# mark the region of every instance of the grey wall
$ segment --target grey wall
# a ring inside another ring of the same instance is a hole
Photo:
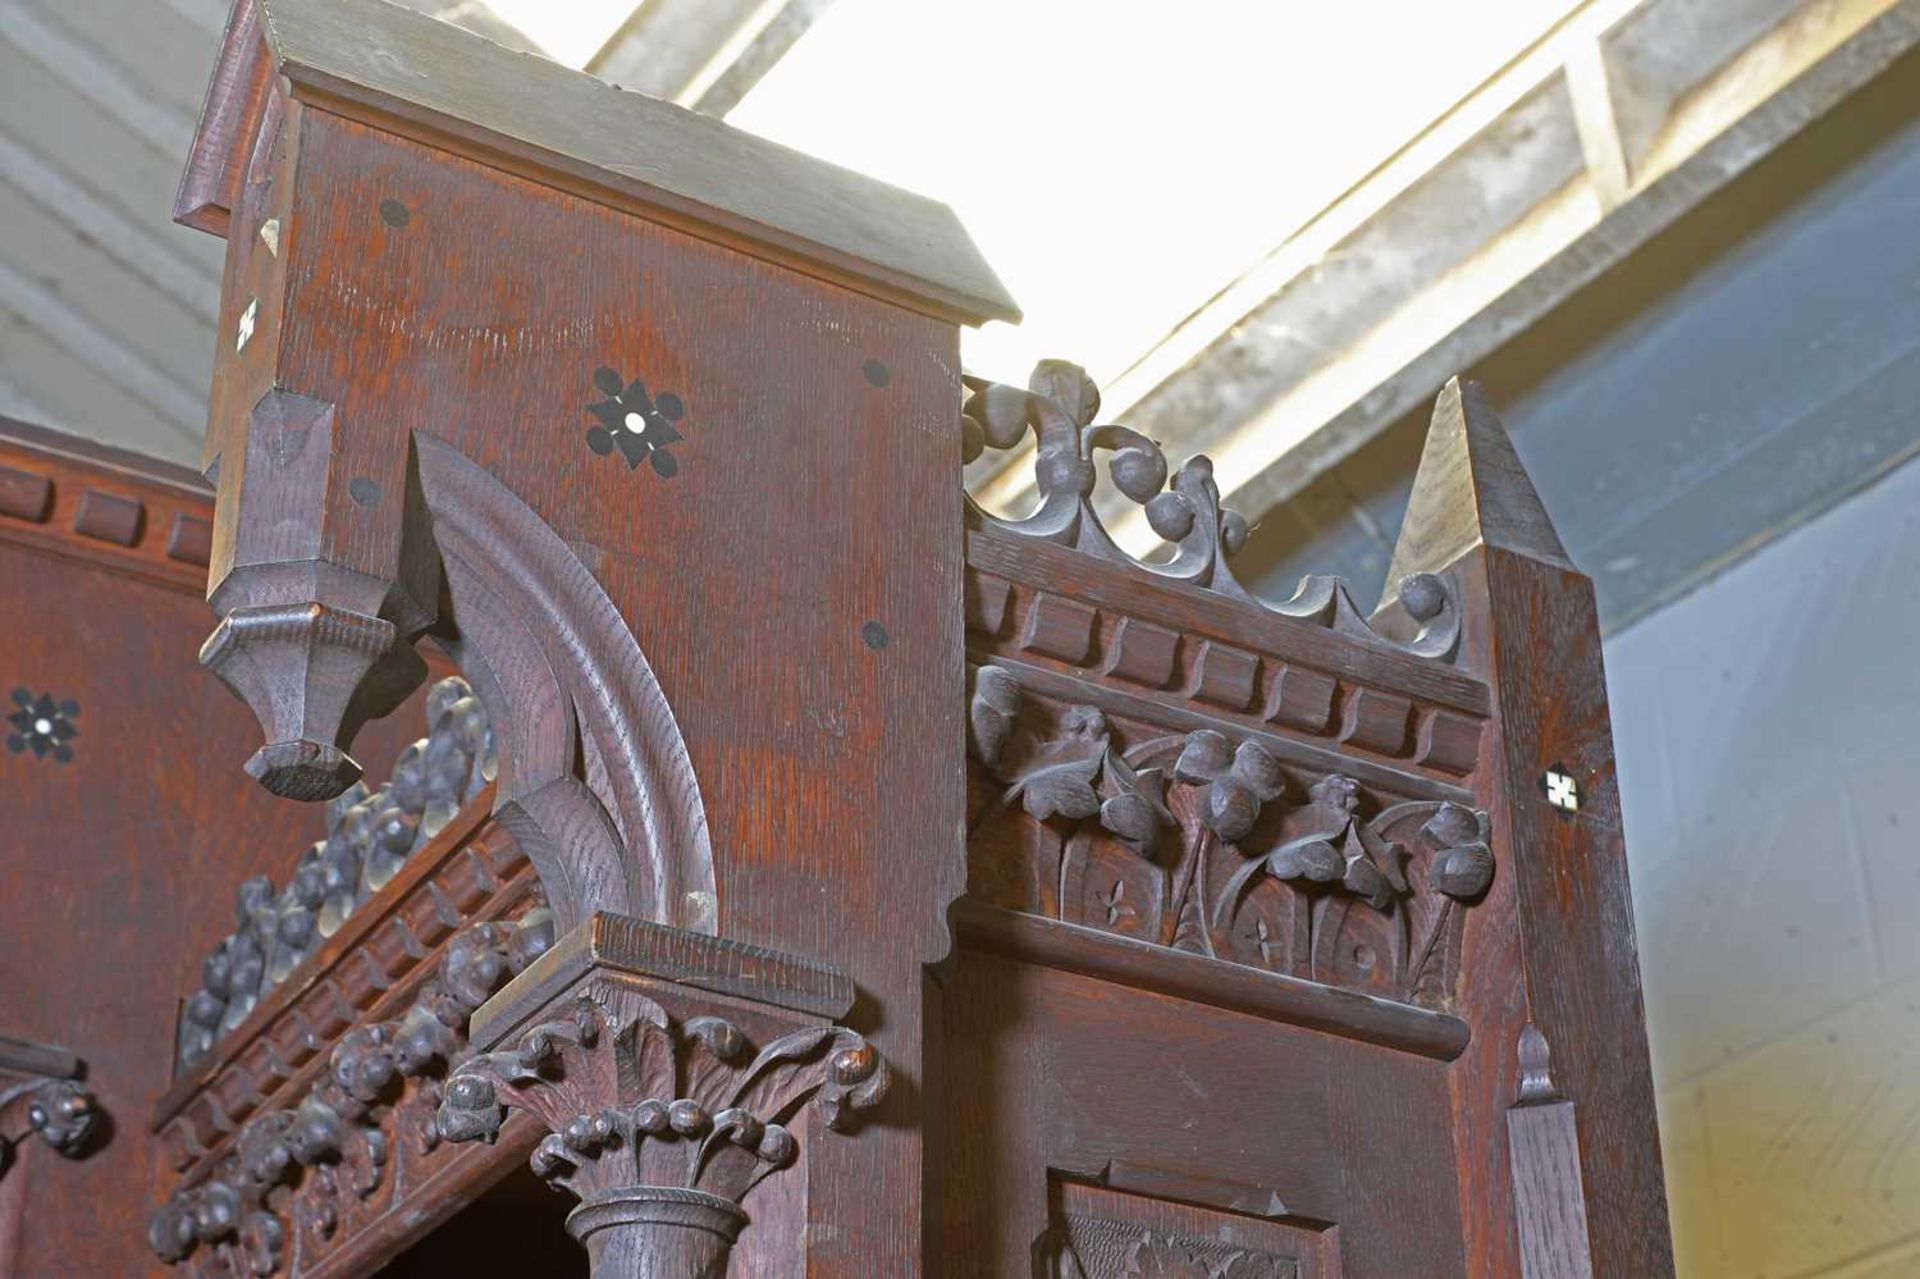
[[[1663,1139],[1683,1279],[1751,1279],[1822,1275],[1883,1278],[1920,1275],[1920,660],[1920,462],[1912,463],[1607,642],[1606,657]]]
[[[1912,58],[1471,371],[1494,395],[1572,556],[1599,588],[1663,1140],[1682,1279],[1920,1279],[1920,531],[1920,369],[1920,62]],[[1245,555],[1266,592],[1284,595],[1305,571],[1342,573],[1364,600],[1381,587],[1424,435],[1420,413],[1326,476],[1259,528]]]

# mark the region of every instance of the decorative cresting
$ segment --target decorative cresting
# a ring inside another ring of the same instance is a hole
[[[91,1094],[80,1081],[85,1072],[82,1063],[67,1050],[0,1035],[0,1178],[15,1164],[20,1143],[35,1137],[63,1157],[78,1158],[90,1153],[99,1125],[99,1112]]]
[[[971,463],[988,447],[1003,450],[1017,446],[1031,429],[1037,440],[1036,480],[1042,501],[1024,519],[1006,519],[988,512],[968,497],[970,526],[1069,547],[1162,580],[1191,584],[1280,615],[1320,625],[1371,644],[1396,648],[1423,657],[1451,660],[1459,646],[1460,614],[1451,584],[1443,577],[1421,572],[1398,584],[1398,600],[1415,632],[1404,640],[1382,635],[1356,606],[1340,578],[1318,575],[1305,576],[1292,599],[1275,605],[1262,601],[1239,582],[1227,560],[1244,546],[1250,530],[1244,516],[1222,506],[1210,459],[1201,454],[1189,459],[1172,476],[1159,444],[1124,426],[1093,424],[1099,409],[1098,389],[1081,367],[1058,359],[1038,362],[1026,390],[969,376],[961,421],[963,461]],[[1142,506],[1151,529],[1176,548],[1171,561],[1143,563],[1121,549],[1105,529],[1090,499],[1097,481],[1096,454],[1111,451],[1109,474],[1125,497]]]
[[[1235,740],[1212,727],[1172,734],[1150,723],[1114,720],[1099,709],[1033,697],[1002,667],[976,668],[969,716],[973,756],[969,894],[977,900],[1404,1002],[1445,1008],[1453,992],[1461,908],[1482,898],[1495,875],[1486,814],[1443,800],[1397,798],[1336,771],[1312,772],[1287,763],[1252,735]]]
[[[552,913],[538,900],[513,923],[489,922],[471,926],[454,935],[436,972],[401,1018],[355,1027],[335,1044],[324,1071],[296,1103],[255,1116],[242,1127],[230,1151],[200,1183],[175,1193],[152,1217],[147,1237],[156,1257],[168,1263],[186,1263],[192,1274],[212,1276],[272,1275],[286,1268],[290,1247],[311,1258],[325,1253],[338,1231],[392,1181],[396,1142],[410,1143],[409,1157],[430,1157],[442,1140],[433,1118],[448,1070],[466,1054],[468,1017],[510,978],[547,951],[554,938]]]
[[[328,804],[326,837],[302,855],[288,883],[278,890],[266,875],[254,876],[240,886],[236,905],[237,927],[202,962],[202,986],[183,1005],[177,1043],[177,1065],[182,1069],[201,1059],[221,1035],[239,1026],[267,992],[285,980],[306,956],[382,888],[410,858],[434,838],[496,775],[491,728],[484,710],[464,680],[454,677],[437,682],[427,693],[426,712],[429,733],[402,751],[390,782],[371,791],[358,782]]]
[[[596,981],[558,1006],[558,1015],[514,1036],[513,1046],[476,1056],[459,1067],[447,1083],[438,1114],[438,1129],[447,1140],[494,1140],[510,1109],[529,1112],[546,1131],[530,1159],[534,1173],[580,1198],[567,1227],[587,1247],[597,1279],[722,1279],[731,1247],[749,1218],[741,1202],[762,1179],[793,1164],[802,1152],[793,1125],[809,1105],[830,1130],[849,1129],[857,1113],[878,1104],[889,1086],[889,1071],[870,1044],[854,1032],[831,1024],[811,1024],[776,1034],[759,1049],[737,1021],[708,1014],[676,1020],[660,1004],[630,986]]]

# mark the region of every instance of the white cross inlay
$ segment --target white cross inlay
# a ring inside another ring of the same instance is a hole
[[[1580,804],[1580,796],[1576,780],[1569,774],[1550,769],[1544,774],[1543,787],[1549,804],[1565,812],[1578,812]]]
[[[240,318],[238,325],[236,343],[236,352],[243,351],[254,332],[257,318],[258,300],[252,299]]]

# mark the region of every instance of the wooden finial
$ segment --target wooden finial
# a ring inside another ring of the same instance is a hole
[[[1387,600],[1398,597],[1399,583],[1413,574],[1441,572],[1475,546],[1484,545],[1564,566],[1572,567],[1505,429],[1479,385],[1456,377],[1448,381],[1439,396],[1387,580]]]

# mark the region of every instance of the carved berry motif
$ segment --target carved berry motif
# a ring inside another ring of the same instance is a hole
[[[301,856],[286,887],[277,890],[266,876],[251,877],[238,891],[235,929],[202,964],[202,987],[184,1002],[178,1041],[180,1069],[199,1061],[219,1037],[239,1026],[267,992],[285,980],[320,942],[332,934],[493,779],[496,769],[492,735],[484,709],[465,681],[456,677],[439,681],[426,694],[429,734],[403,750],[389,784],[370,791],[359,782],[326,806],[327,836]]]
[[[587,405],[587,409],[600,423],[587,431],[587,442],[594,453],[604,456],[618,451],[632,471],[645,460],[660,477],[669,478],[677,473],[678,461],[667,448],[685,439],[675,425],[682,421],[686,409],[678,396],[669,392],[650,394],[643,381],[637,378],[629,382],[613,369],[602,367],[593,372],[594,386],[609,398]]]
[[[6,1176],[16,1157],[16,1147],[29,1137],[36,1137],[65,1158],[80,1158],[91,1152],[101,1119],[92,1095],[74,1079],[50,1077],[0,1064],[0,1176]]]
[[[450,939],[435,975],[399,1020],[356,1027],[336,1042],[318,1078],[293,1107],[256,1115],[241,1127],[232,1149],[205,1181],[174,1194],[151,1218],[148,1237],[155,1256],[169,1263],[204,1257],[206,1273],[269,1275],[281,1269],[290,1232],[297,1229],[320,1245],[333,1237],[351,1204],[366,1201],[388,1183],[393,1138],[407,1129],[402,1117],[423,1097],[438,1105],[442,1080],[465,1052],[467,1019],[508,979],[552,944],[552,916],[538,901],[513,924],[491,922],[472,925]],[[422,1154],[439,1143],[429,1110],[414,1137]]]

